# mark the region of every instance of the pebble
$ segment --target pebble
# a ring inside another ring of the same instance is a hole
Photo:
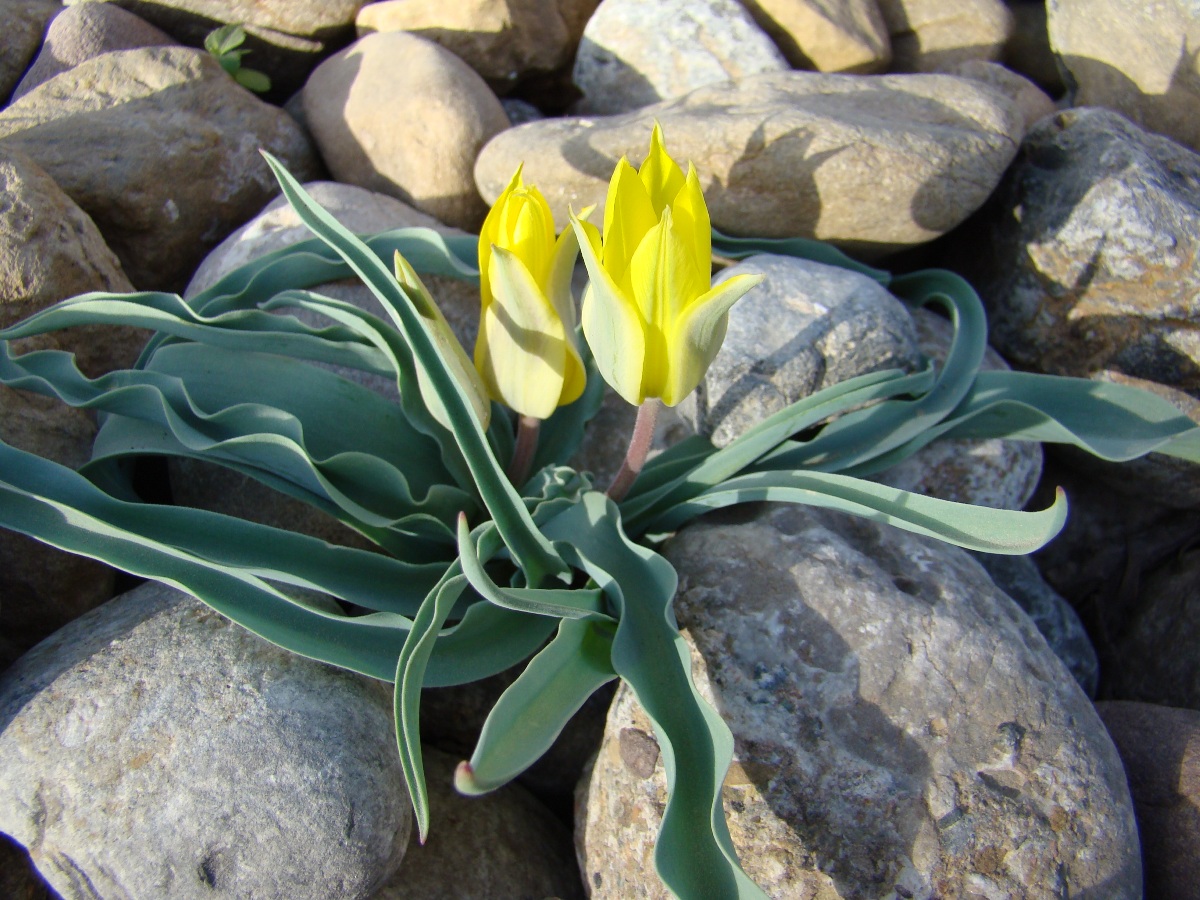
[[[1075,86],[1073,101],[1074,106],[1098,106],[1121,112],[1147,130],[1168,136],[1200,152],[1200,88],[1197,81],[1197,62],[1193,48],[1200,44],[1200,8],[1194,0],[1157,0],[1152,4],[1126,3],[1121,0],[1047,0],[1049,42]]]
[[[818,71],[868,74],[885,71],[892,59],[887,29],[875,0],[841,0],[831,3],[824,0],[741,0],[760,27],[769,35],[792,66],[799,69],[814,69]]]
[[[978,219],[949,252],[978,290],[988,310],[992,343],[1017,366],[1054,374],[1086,377],[1107,369],[1191,392],[1200,391],[1200,268],[1196,263],[1200,225],[1200,157],[1176,142],[1145,132],[1119,114],[1094,108],[1068,110],[1042,120],[1027,134],[1019,157]]]
[[[114,3],[87,3],[66,7],[53,18],[48,27],[40,51],[14,91],[11,99],[15,100],[47,80],[85,61],[107,52],[173,44],[174,40],[162,31]]]

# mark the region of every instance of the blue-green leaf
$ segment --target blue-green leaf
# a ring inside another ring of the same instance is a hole
[[[482,498],[507,545],[533,586],[539,586],[550,576],[566,573],[566,566],[532,522],[524,506],[493,455],[463,389],[437,350],[411,301],[388,268],[367,247],[310,198],[275,158],[265,155],[285,195],[304,223],[338,252],[378,298],[403,336],[415,366],[419,366],[427,383],[453,424],[453,437],[467,463]]]
[[[1060,489],[1052,506],[1039,512],[1027,512],[989,508],[937,499],[838,474],[809,471],[773,471],[735,477],[661,513],[647,526],[648,533],[670,532],[705,511],[742,503],[774,500],[827,508],[877,521],[978,551],[1001,554],[1025,554],[1041,548],[1061,530],[1067,515],[1066,497]]]
[[[613,670],[632,688],[654,726],[662,754],[669,792],[654,856],[658,873],[667,887],[679,897],[764,898],[764,894],[741,869],[727,829],[720,792],[733,752],[733,738],[720,716],[703,699],[692,682],[690,653],[676,626],[670,606],[678,583],[673,567],[661,556],[630,541],[621,530],[617,506],[594,491],[545,525],[546,535],[572,548],[572,563],[585,570],[605,592],[619,617],[611,654]]]
[[[559,624],[557,636],[532,659],[522,673],[503,693],[487,717],[470,761],[459,766],[455,780],[456,788],[464,794],[477,795],[497,789],[522,773],[548,750],[567,723],[592,693],[617,676],[611,665],[612,627],[592,620],[565,619]]]

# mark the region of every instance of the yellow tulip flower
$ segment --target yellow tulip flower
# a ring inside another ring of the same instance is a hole
[[[555,240],[553,216],[544,197],[536,187],[523,185],[520,166],[486,217],[479,239],[479,262],[482,306],[479,332],[475,350],[475,365],[490,396],[524,416],[544,420],[559,406],[577,400],[585,387],[586,373],[575,342],[576,315],[570,285],[577,249],[575,234],[569,227]]]
[[[761,280],[761,276],[743,274],[711,288],[711,223],[694,167],[689,163],[687,175],[665,150],[660,126],[654,125],[649,155],[637,172],[623,156],[612,175],[606,201],[603,236],[596,227],[572,215],[572,222],[591,281],[582,306],[583,329],[599,370],[609,384],[628,402],[640,406],[647,398],[660,398],[668,406],[675,406],[697,386],[721,346],[727,327],[727,314],[732,305]]]

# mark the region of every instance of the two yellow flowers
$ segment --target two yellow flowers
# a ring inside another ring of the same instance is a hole
[[[637,171],[623,157],[611,177],[602,230],[572,213],[571,226],[556,238],[550,208],[538,188],[523,184],[520,168],[490,210],[479,239],[482,310],[474,363],[488,396],[531,418],[542,419],[581,396],[586,374],[575,340],[576,320],[570,282],[577,252],[581,252],[590,279],[581,310],[583,331],[602,377],[627,401],[637,406],[654,397],[674,407],[696,387],[724,341],[728,309],[762,278],[742,275],[711,288],[711,225],[695,169],[690,164],[686,174],[664,149],[661,130],[655,126],[647,159]]]

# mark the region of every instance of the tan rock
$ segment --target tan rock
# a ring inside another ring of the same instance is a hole
[[[1200,11],[1192,0],[1164,0],[1154,3],[1129,3],[1118,0],[1049,0],[1047,6],[1050,43],[1077,84],[1074,106],[1101,106],[1120,111],[1147,129],[1172,137],[1195,150],[1200,150],[1200,67],[1195,48],[1200,45]]]
[[[582,28],[576,22],[594,10],[597,0],[472,0],[447,4],[435,0],[382,0],[363,7],[355,21],[359,36],[374,32],[405,31],[438,43],[462,59],[495,89],[503,92],[526,76],[554,71],[568,64],[573,56]]]
[[[646,152],[653,121],[661,122],[670,154],[696,165],[715,227],[729,234],[815,237],[869,255],[927,241],[957,225],[983,203],[1012,159],[1022,133],[1020,116],[1005,98],[975,81],[942,75],[847,76],[796,72],[762,74],[737,83],[703,87],[682,98],[615,117],[554,119],[527,124],[502,133],[482,150],[474,174],[485,199],[494,199],[523,160],[525,181],[540,186],[561,228],[567,224],[567,208],[602,203],[615,162],[624,154],[637,164]]]
[[[975,80],[987,85],[1008,97],[1023,117],[1025,130],[1031,128],[1034,124],[1057,110],[1053,100],[1036,84],[1028,78],[1002,65],[982,60],[969,60],[949,68],[948,73]]]
[[[1013,70],[1030,78],[1055,97],[1062,94],[1064,87],[1058,61],[1049,41],[1046,3],[1042,0],[1016,0],[1009,5],[1013,18],[1013,29],[1004,51],[1003,62]]]
[[[54,0],[11,0],[4,5],[4,27],[0,35],[0,102],[6,101],[41,45],[44,31],[48,22],[61,10],[60,4]]]
[[[0,147],[0,191],[8,201],[0,209],[0,328],[7,327],[61,300],[90,291],[131,292],[132,286],[91,218],[72,201],[43,170],[23,153]],[[133,364],[147,334],[134,328],[90,325],[18,340],[12,346],[17,353],[48,347],[73,350],[83,371],[92,375]]]
[[[868,73],[886,70],[891,58],[889,36],[876,0],[740,0],[758,24],[773,40],[793,67],[827,72]]]
[[[311,178],[317,162],[300,126],[283,111],[262,101],[235,83],[208,53],[185,47],[154,47],[102,54],[48,80],[0,112],[0,143],[29,155],[94,220],[134,285],[140,289],[180,289],[206,252],[279,190],[259,150],[271,151],[300,178]]]
[[[305,116],[328,167],[337,180],[398,197],[446,223],[473,230],[481,224],[487,209],[472,180],[472,169],[480,147],[510,124],[501,104],[480,76],[455,55],[433,42],[402,32],[381,32],[368,35],[324,62],[313,72],[303,91]]]
[[[891,38],[894,71],[909,72],[943,71],[956,64],[972,59],[994,60],[999,58],[1012,31],[1012,15],[1003,0],[877,0]]]

